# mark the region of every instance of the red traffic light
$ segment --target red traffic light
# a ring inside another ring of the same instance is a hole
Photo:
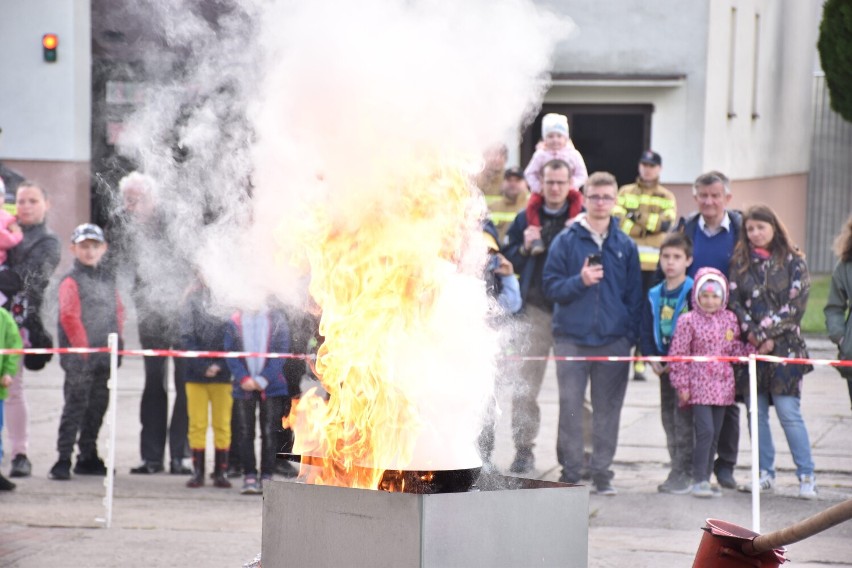
[[[58,45],[58,38],[56,34],[44,34],[42,41],[43,47],[46,49],[55,49]]]
[[[57,58],[58,35],[49,33],[48,34],[44,34],[42,40],[44,61],[49,62],[56,62]]]

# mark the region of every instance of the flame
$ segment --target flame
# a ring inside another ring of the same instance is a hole
[[[317,354],[315,370],[329,396],[324,398],[312,391],[303,396],[283,423],[293,428],[296,440],[294,452],[303,456],[301,476],[309,483],[378,489],[385,469],[401,470],[410,464],[420,437],[429,432],[418,398],[430,376],[413,377],[413,370],[405,368],[415,350],[428,350],[440,341],[441,327],[446,334],[446,308],[436,308],[461,276],[459,267],[467,241],[479,220],[472,221],[472,191],[463,168],[440,162],[417,168],[409,177],[389,180],[383,203],[359,203],[357,208],[336,202],[314,204],[305,224],[297,229],[311,275],[310,294],[321,309],[320,333],[325,339]],[[325,177],[320,183],[332,185],[336,182]],[[440,311],[444,320],[435,320]],[[433,353],[436,358],[447,353]]]

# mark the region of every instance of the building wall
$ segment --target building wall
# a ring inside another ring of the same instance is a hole
[[[707,1],[682,2],[677,0],[663,0],[652,2],[629,0],[590,3],[576,0],[563,0],[556,2],[537,2],[545,7],[572,18],[577,27],[573,34],[559,47],[554,64],[554,72],[648,75],[686,75],[684,85],[673,87],[553,87],[546,95],[546,102],[581,103],[634,103],[653,104],[655,109],[652,117],[651,146],[664,156],[665,178],[674,182],[690,183],[702,167],[705,66],[707,42]]]
[[[752,179],[806,173],[809,168],[810,154],[807,150],[811,135],[813,62],[822,0],[715,0],[709,4],[710,14],[707,55],[706,112],[704,117],[703,170],[719,169],[733,179]]]
[[[90,206],[89,189],[90,171],[88,162],[13,160],[3,160],[6,165],[45,188],[50,202],[50,208],[47,215],[47,225],[59,238],[62,245],[62,261],[56,274],[60,274],[70,266],[72,260],[67,245],[74,227],[90,220]]]
[[[3,79],[0,83],[0,126],[3,130],[0,146],[0,159],[43,160],[84,162],[89,160],[91,89],[91,51],[89,2],[85,0],[28,0],[24,2],[3,2],[0,11],[0,67],[3,71]],[[44,33],[56,33],[59,39],[57,63],[43,61],[41,39]]]
[[[746,180],[733,180],[731,184],[732,198],[730,208],[744,211],[753,205],[763,204],[771,206],[788,230],[794,243],[804,249],[806,238],[806,220],[804,212],[807,208],[807,186],[808,178],[805,173]],[[692,184],[663,184],[676,195],[679,216],[686,216],[697,211],[698,207],[692,194]]]
[[[0,69],[4,70],[0,88],[0,158],[7,167],[44,186],[50,197],[51,209],[48,215],[48,224],[65,243],[75,225],[90,220],[90,185],[89,176],[91,113],[91,65],[90,4],[88,0],[28,0],[24,2],[2,2],[0,9]],[[59,40],[56,63],[48,63],[43,60],[41,38],[46,33],[56,33]],[[70,263],[70,256],[63,246],[63,268]]]

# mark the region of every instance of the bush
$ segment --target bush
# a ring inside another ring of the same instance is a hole
[[[830,96],[831,108],[847,121],[852,122],[852,3],[848,0],[827,0],[824,5],[819,38],[817,45]]]

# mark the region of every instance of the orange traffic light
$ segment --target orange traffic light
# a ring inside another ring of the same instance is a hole
[[[55,34],[49,33],[43,35],[42,41],[43,49],[43,56],[45,62],[57,62],[57,56],[58,36]]]

